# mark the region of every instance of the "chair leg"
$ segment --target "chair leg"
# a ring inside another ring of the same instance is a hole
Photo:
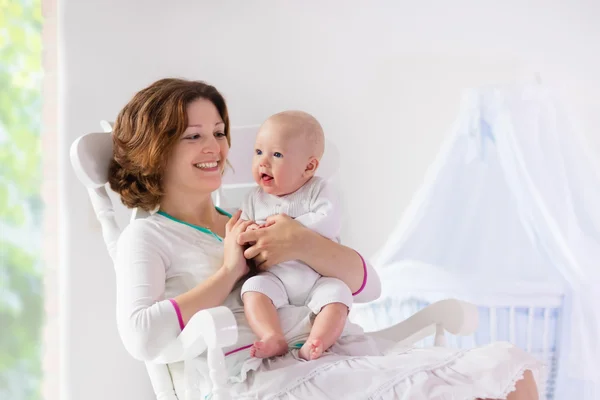
[[[227,379],[228,375],[225,363],[225,358],[221,348],[209,348],[207,352],[207,358],[209,370],[209,374],[211,379],[213,388],[212,391],[213,398],[216,400],[230,400],[231,398],[227,385]]]
[[[445,334],[445,330],[442,324],[436,324],[436,330],[434,340],[434,346],[442,347],[446,347],[447,346]]]

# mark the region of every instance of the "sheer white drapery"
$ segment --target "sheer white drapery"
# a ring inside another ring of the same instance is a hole
[[[383,282],[395,273],[390,266],[400,260],[416,260],[437,266],[458,276],[480,277],[491,284],[499,282],[561,282],[565,288],[565,303],[560,341],[560,366],[557,391],[558,399],[563,388],[571,396],[576,389],[578,398],[589,398],[600,393],[600,232],[600,177],[568,115],[555,93],[545,86],[534,84],[508,87],[490,87],[465,91],[459,117],[440,153],[396,228],[375,258]]]

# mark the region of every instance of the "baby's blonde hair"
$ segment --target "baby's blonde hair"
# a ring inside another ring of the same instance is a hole
[[[303,111],[295,110],[288,110],[273,115],[264,122],[277,124],[283,127],[283,131],[288,134],[293,134],[294,136],[301,135],[305,138],[309,146],[313,156],[320,160],[324,152],[325,143],[324,134],[322,127],[316,118],[310,114]]]

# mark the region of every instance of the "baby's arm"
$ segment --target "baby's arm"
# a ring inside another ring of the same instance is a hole
[[[339,241],[341,226],[341,214],[339,205],[336,194],[326,180],[322,179],[318,179],[309,192],[310,197],[309,202],[309,212],[295,218],[295,220],[312,230],[330,239]]]

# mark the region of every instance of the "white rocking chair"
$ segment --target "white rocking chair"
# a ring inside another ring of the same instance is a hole
[[[186,400],[201,400],[192,383],[195,376],[195,359],[206,351],[212,385],[212,400],[226,400],[231,398],[227,388],[227,375],[222,348],[237,343],[237,326],[232,312],[225,307],[218,307],[198,312],[190,320],[176,341],[170,348],[163,360],[145,364],[147,369],[157,400],[177,400],[170,373],[166,365],[170,359],[184,359],[186,374]],[[103,237],[111,257],[115,260],[116,246],[121,231],[117,223],[114,206],[107,190],[109,164],[112,157],[112,124],[102,120],[102,128],[106,131],[87,134],[76,139],[71,147],[70,156],[73,167],[78,178],[87,189],[96,215],[101,225]],[[472,304],[452,299],[437,302],[418,312],[399,324],[384,330],[368,333],[373,336],[392,340],[407,345],[415,343],[430,335],[435,335],[434,345],[445,346],[445,332],[455,335],[470,335],[476,330],[478,321],[477,308]],[[257,127],[232,128],[231,133],[236,152],[231,151],[230,156],[244,160],[245,154],[251,155],[253,140]],[[232,182],[224,184],[216,195],[218,203],[223,201],[224,192],[228,190],[240,190],[253,186],[251,179],[244,182]],[[248,168],[243,161],[230,159],[238,176],[244,174],[243,168]],[[148,214],[140,210],[134,210],[130,219],[143,218]],[[333,150],[328,142],[328,153]]]

